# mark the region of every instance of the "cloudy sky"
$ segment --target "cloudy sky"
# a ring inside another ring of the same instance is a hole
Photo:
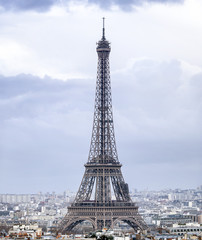
[[[68,189],[75,191],[78,189],[84,170],[83,164],[87,162],[92,128],[97,61],[96,42],[101,38],[102,16],[106,16],[106,37],[111,43],[112,50],[110,57],[115,130],[119,159],[123,165],[122,172],[131,189],[137,189],[194,188],[201,184],[202,134],[202,17],[202,0],[80,0],[76,1],[64,0],[0,0],[0,170],[0,193],[31,193],[51,191],[61,192]]]

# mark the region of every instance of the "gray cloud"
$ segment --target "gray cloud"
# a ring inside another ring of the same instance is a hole
[[[102,8],[106,9],[110,9],[113,5],[119,6],[120,8],[120,9],[128,11],[128,10],[132,10],[134,6],[140,6],[144,4],[145,3],[160,3],[164,4],[169,3],[181,3],[185,0],[142,0],[123,0],[125,1],[119,0],[103,0],[105,1],[97,0],[88,0],[89,3],[94,3],[98,5]]]
[[[202,99],[201,95],[202,85],[202,73],[184,75],[181,62],[175,60],[168,62],[158,62],[150,60],[139,60],[128,68],[112,74],[112,87],[115,129],[119,158],[123,166],[123,173],[131,188],[162,188],[167,186],[172,187],[194,187],[200,184],[200,179],[202,151],[201,152],[202,132],[201,122],[202,114]],[[95,81],[86,79],[63,81],[53,79],[48,77],[42,78],[24,74],[12,77],[0,76],[0,159],[2,171],[0,177],[0,188],[2,192],[30,192],[30,185],[33,192],[41,191],[62,191],[67,188],[74,190],[78,188],[84,169],[83,164],[87,161],[92,127]],[[3,181],[6,177],[7,181],[6,187]],[[24,180],[29,177],[29,184]],[[186,178],[189,174],[193,178]]]
[[[7,0],[0,0],[0,8],[1,6],[4,10],[17,11],[27,11],[31,10],[35,11],[42,12],[49,10],[52,6],[56,5],[67,4],[75,1],[65,0],[60,1],[58,0]],[[118,6],[123,10],[131,10],[134,6],[141,5],[144,3],[164,3],[162,4],[169,3],[180,3],[184,1],[185,0],[142,0],[144,1],[138,0],[123,0],[125,1],[119,0],[88,0],[87,4],[95,4],[105,9],[109,9],[114,5]],[[74,2],[84,2],[86,5],[86,1],[78,0]]]
[[[0,76],[0,130],[1,134],[0,139],[0,159],[2,172],[1,173],[0,188],[2,192],[18,192],[22,191],[29,192],[30,187],[25,183],[25,178],[29,178],[29,182],[34,189],[30,191],[37,191],[40,187],[40,182],[44,182],[48,188],[52,188],[51,185],[57,189],[60,174],[66,175],[69,170],[74,171],[77,161],[81,168],[77,172],[82,175],[82,162],[85,162],[89,144],[83,136],[89,135],[88,140],[90,137],[90,125],[92,121],[92,116],[89,111],[93,109],[93,89],[89,91],[89,85],[79,80],[64,82],[46,77],[42,79],[31,75],[22,74],[14,77],[8,77]],[[4,187],[3,180],[9,171],[14,176],[8,179],[8,183]],[[72,151],[78,143],[79,141],[79,152]],[[71,181],[71,174],[64,181]],[[18,180],[13,185],[13,177]],[[21,172],[23,177],[16,176]],[[66,185],[63,189],[67,188],[69,184]],[[17,188],[21,185],[22,189]],[[41,189],[46,190],[43,186]],[[89,97],[91,104],[89,104]]]
[[[58,1],[54,0],[19,0],[0,0],[0,5],[3,9],[8,10],[15,10],[13,11],[19,10],[24,11],[28,10],[32,10],[41,12],[42,11],[46,11],[53,5]]]

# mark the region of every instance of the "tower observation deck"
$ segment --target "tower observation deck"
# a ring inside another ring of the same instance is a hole
[[[119,221],[123,221],[127,223],[133,228],[143,230],[147,229],[147,226],[139,214],[137,205],[131,200],[129,193],[128,185],[124,180],[121,170],[121,165],[118,158],[115,139],[113,118],[110,74],[109,57],[111,49],[110,43],[105,39],[105,33],[104,18],[103,20],[103,26],[102,37],[100,41],[98,41],[96,50],[98,55],[97,78],[96,85],[95,102],[93,126],[89,155],[87,163],[85,165],[85,172],[74,201],[68,208],[68,212],[62,221],[60,222],[58,230],[63,233],[69,232],[78,224],[84,221],[90,221],[92,224],[95,230],[100,230],[104,227],[111,228]]]

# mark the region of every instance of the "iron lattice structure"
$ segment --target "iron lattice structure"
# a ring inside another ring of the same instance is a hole
[[[59,231],[64,233],[72,230],[77,224],[87,220],[91,222],[93,226],[96,230],[104,227],[113,228],[117,221],[123,221],[129,224],[133,228],[143,230],[148,228],[138,212],[138,208],[135,203],[131,200],[127,183],[125,183],[121,170],[121,165],[118,158],[115,140],[112,107],[111,86],[110,77],[109,56],[111,48],[110,44],[105,37],[105,29],[103,23],[103,32],[102,39],[97,44],[98,61],[95,104],[93,127],[89,156],[87,164],[85,164],[85,172],[81,184],[74,201],[68,209],[68,213],[61,222],[59,226]],[[115,200],[111,197],[114,196]]]

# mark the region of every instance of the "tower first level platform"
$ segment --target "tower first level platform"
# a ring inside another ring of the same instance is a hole
[[[93,201],[88,201],[90,202],[86,202],[75,204],[68,208],[68,212],[69,214],[64,217],[62,224],[62,228],[59,230],[64,233],[69,232],[78,224],[84,221],[89,221],[93,225],[94,229],[98,230],[102,230],[103,227],[109,228],[113,229],[117,222],[120,221],[126,222],[129,225],[135,230],[139,229],[142,230],[148,229],[142,218],[138,212],[138,207],[133,203],[126,203],[114,201],[105,205],[109,206],[102,206],[101,207],[102,203],[98,204]]]

